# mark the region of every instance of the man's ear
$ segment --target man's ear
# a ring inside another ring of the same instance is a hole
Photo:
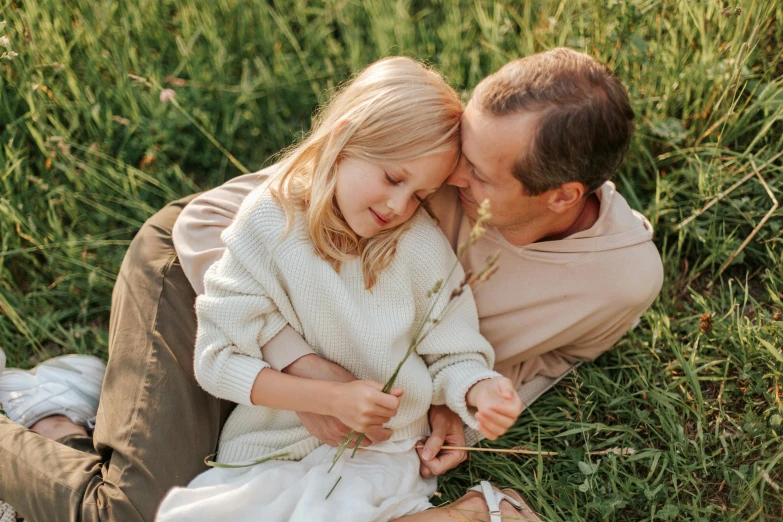
[[[547,205],[550,210],[556,213],[565,213],[579,203],[585,195],[587,191],[585,186],[579,182],[568,182],[555,189],[548,191]]]

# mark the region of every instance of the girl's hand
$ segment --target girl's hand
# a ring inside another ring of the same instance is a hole
[[[510,380],[504,377],[494,377],[496,378],[482,380],[471,387],[466,397],[468,405],[477,408],[476,418],[479,424],[479,430],[488,440],[494,440],[504,434],[514,423],[522,411],[523,405]]]
[[[359,380],[346,383],[336,383],[332,399],[333,410],[331,414],[352,429],[360,433],[379,429],[395,415],[400,403],[399,397],[404,393],[401,389],[393,388],[389,394],[382,392],[383,385],[374,381]]]

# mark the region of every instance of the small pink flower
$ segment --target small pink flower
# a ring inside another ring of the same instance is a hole
[[[164,103],[167,103],[176,98],[176,94],[174,90],[172,89],[165,89],[161,91],[160,96],[160,101]]]

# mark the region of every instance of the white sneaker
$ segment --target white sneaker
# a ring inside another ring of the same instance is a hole
[[[3,409],[11,420],[28,428],[43,418],[53,415],[65,415],[74,423],[93,428],[99,400],[101,387],[105,371],[105,363],[96,357],[84,355],[66,355],[53,358],[43,362],[31,370],[7,369],[0,376],[0,403]]]

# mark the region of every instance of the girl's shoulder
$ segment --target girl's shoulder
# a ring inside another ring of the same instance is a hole
[[[456,260],[456,256],[447,239],[437,224],[424,209],[420,208],[409,221],[408,228],[399,240],[396,251],[396,255],[406,259],[407,264],[411,259],[416,260],[416,265],[451,266]]]
[[[286,216],[284,211],[275,201],[270,191],[270,184],[272,180],[267,180],[251,191],[242,203],[233,223],[229,226],[223,234],[223,240],[229,247],[231,242],[240,241],[244,242],[251,241],[259,242],[268,247],[280,241],[286,228]]]

